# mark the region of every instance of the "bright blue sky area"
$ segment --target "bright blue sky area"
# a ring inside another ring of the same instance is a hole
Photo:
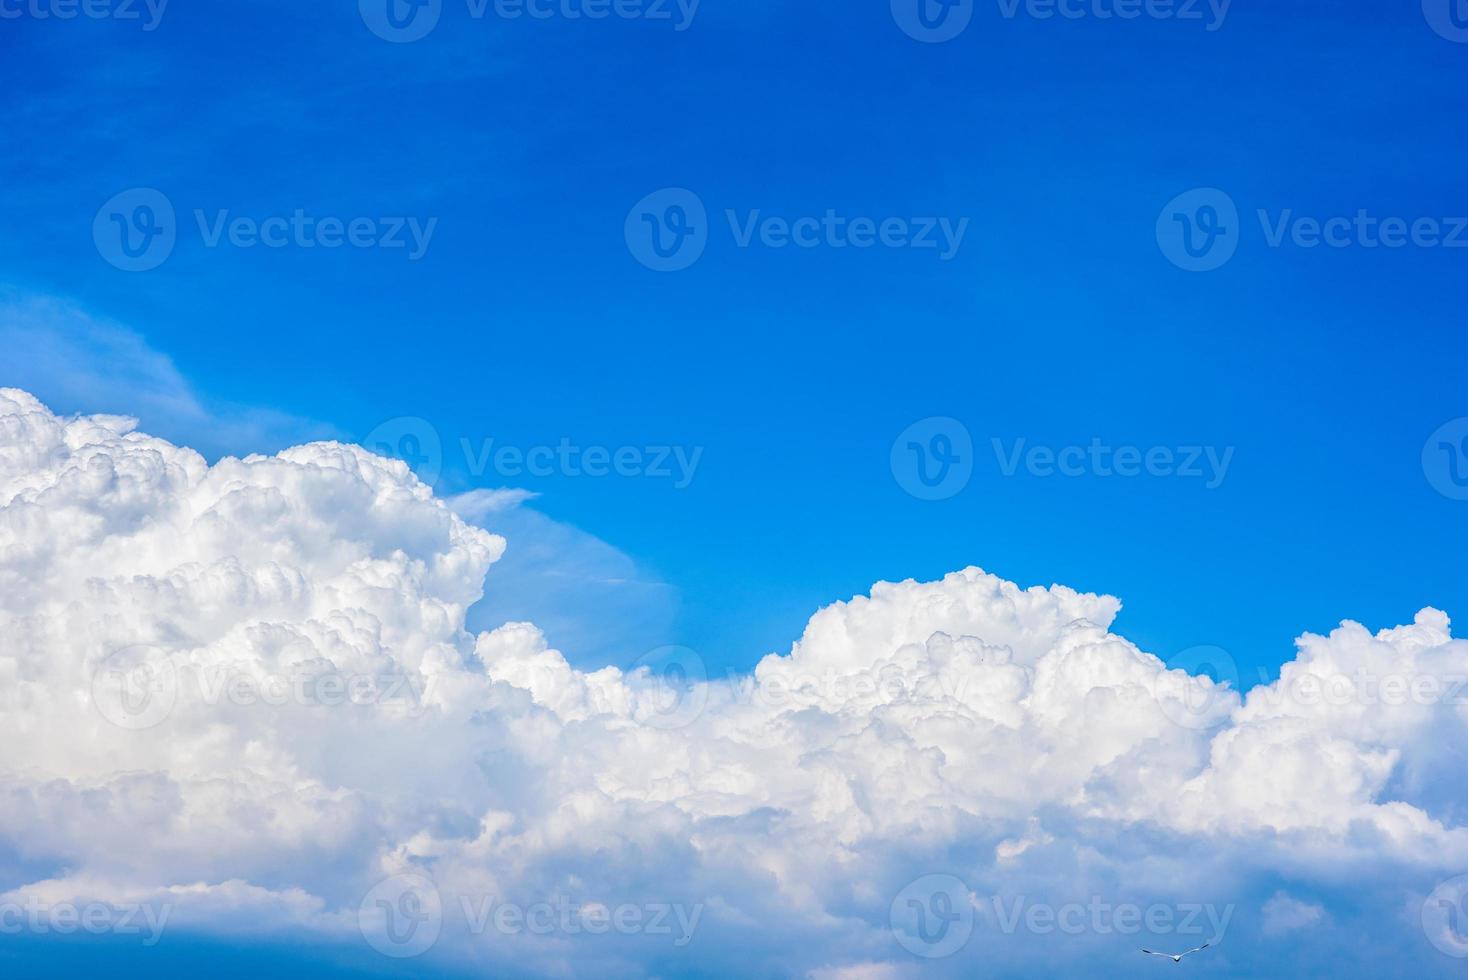
[[[216,452],[273,449],[324,430],[357,439],[394,415],[427,418],[447,444],[443,491],[515,485],[540,493],[531,508],[607,542],[669,588],[600,593],[583,613],[576,592],[514,596],[493,611],[543,620],[574,661],[627,660],[664,643],[690,645],[721,670],[788,647],[814,609],[885,579],[931,578],[973,563],[1026,585],[1057,582],[1123,597],[1120,631],[1163,657],[1201,643],[1226,647],[1248,672],[1287,659],[1294,635],[1355,617],[1376,628],[1406,622],[1424,604],[1468,616],[1468,585],[1461,572],[1468,506],[1434,492],[1420,463],[1424,441],[1442,423],[1464,415],[1466,250],[1267,247],[1254,212],[1418,218],[1463,215],[1467,47],[1434,34],[1416,4],[1235,2],[1219,31],[1198,22],[1007,19],[986,2],[962,36],[924,45],[898,31],[886,2],[703,2],[689,30],[638,20],[475,20],[452,0],[422,41],[391,45],[366,30],[354,4],[177,3],[153,32],[114,22],[1,22],[0,277],[25,294],[57,296],[136,331],[211,404],[265,408],[312,423],[272,425],[266,445],[154,409],[123,391],[79,395],[17,351],[0,381],[34,388],[61,410],[134,411],[149,429]],[[192,209],[262,218],[280,214],[438,218],[428,254],[410,262],[402,251],[204,248]],[[1199,479],[1002,477],[989,442],[1235,447],[1224,485],[1208,491]],[[466,474],[458,442],[703,447],[691,487],[645,478],[501,478]],[[780,215],[968,218],[962,251],[736,248],[724,209]],[[92,245],[92,219],[107,198],[137,186],[162,189],[181,215],[178,247],[159,269],[131,274],[110,266]],[[1160,252],[1153,227],[1168,200],[1196,186],[1225,189],[1244,215],[1238,255],[1217,272],[1185,273]],[[670,185],[694,190],[709,208],[713,240],[691,269],[659,275],[638,264],[622,238],[629,208]],[[960,495],[932,503],[905,494],[888,467],[893,439],[929,415],[961,419],[977,443],[974,478]]]

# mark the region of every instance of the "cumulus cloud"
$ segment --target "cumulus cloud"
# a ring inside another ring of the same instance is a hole
[[[1305,636],[1277,683],[1241,693],[1169,666],[1112,630],[1120,602],[1060,586],[1024,588],[972,567],[933,582],[877,583],[868,594],[819,610],[788,654],[766,656],[747,677],[711,678],[693,650],[657,649],[634,668],[578,669],[529,622],[470,633],[465,623],[507,541],[492,530],[514,498],[438,499],[399,462],[331,442],[210,463],[115,416],[59,417],[26,392],[0,391],[0,744],[0,902],[166,903],[178,928],[204,933],[297,931],[447,970],[491,968],[498,974],[885,976],[1051,973],[1066,960],[1093,976],[1132,975],[1136,947],[1215,945],[1197,969],[1270,974],[1299,954],[1301,969],[1449,971],[1456,919],[1423,928],[1429,894],[1468,867],[1460,757],[1468,714],[1449,680],[1468,675],[1468,649],[1437,610],[1378,633],[1348,622],[1327,636]],[[1280,926],[1312,923],[1321,945],[1292,954]],[[1308,889],[1321,914],[1284,894]]]

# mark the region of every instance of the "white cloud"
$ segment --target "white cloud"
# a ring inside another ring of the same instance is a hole
[[[817,968],[809,973],[809,980],[900,980],[914,973],[910,966],[892,963],[874,962]]]
[[[1325,911],[1322,906],[1294,898],[1283,892],[1277,892],[1262,906],[1263,928],[1267,934],[1280,934],[1294,932],[1317,924],[1325,918]]]
[[[1410,625],[1373,634],[1351,622],[1327,636],[1306,636],[1278,683],[1240,695],[1174,670],[1111,630],[1118,600],[1059,587],[1024,589],[972,567],[931,583],[888,583],[817,612],[788,656],[767,656],[742,683],[700,683],[697,656],[673,651],[637,670],[575,670],[534,624],[508,624],[473,636],[464,625],[506,540],[468,523],[396,462],[328,442],[213,464],[114,417],[59,418],[26,393],[7,388],[0,400],[0,744],[17,748],[0,761],[0,893],[92,896],[119,901],[166,894],[186,928],[208,931],[311,929],[326,939],[358,943],[359,904],[382,880],[405,874],[431,881],[444,921],[430,960],[522,974],[668,975],[735,961],[741,973],[844,976],[1036,971],[1074,960],[1091,976],[1129,975],[1137,945],[1188,947],[1213,937],[1217,967],[1255,973],[1283,963],[1270,935],[1299,911],[1269,897],[1284,874],[1320,895],[1352,888],[1350,902],[1321,911],[1344,927],[1357,915],[1380,936],[1343,954],[1321,945],[1307,962],[1356,970],[1411,961],[1427,976],[1448,964],[1401,908],[1468,866],[1468,833],[1451,819],[1465,795],[1444,743],[1462,742],[1468,712],[1453,699],[1368,696],[1366,678],[1468,675],[1468,648],[1431,609]],[[913,951],[914,936],[974,932],[942,959]],[[954,881],[960,900],[910,903],[913,881]],[[473,498],[458,508],[493,526],[518,500]],[[1316,701],[1304,677],[1349,691]]]

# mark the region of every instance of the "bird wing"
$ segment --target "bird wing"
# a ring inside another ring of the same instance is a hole
[[[1209,947],[1212,943],[1204,943],[1203,945],[1190,950],[1181,955],[1188,955],[1192,953],[1200,951]]]
[[[1163,953],[1144,948],[1142,948],[1141,951],[1147,954],[1168,957],[1171,955],[1169,954]]]

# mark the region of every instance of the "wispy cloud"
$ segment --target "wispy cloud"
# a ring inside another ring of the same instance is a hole
[[[342,437],[333,425],[270,409],[209,399],[200,394],[167,355],[153,348],[139,331],[89,312],[65,299],[24,292],[13,287],[0,287],[0,349],[25,354],[7,359],[0,382],[30,390],[60,412],[105,412],[137,417],[148,431],[189,444],[208,456],[270,451],[306,441]]]

